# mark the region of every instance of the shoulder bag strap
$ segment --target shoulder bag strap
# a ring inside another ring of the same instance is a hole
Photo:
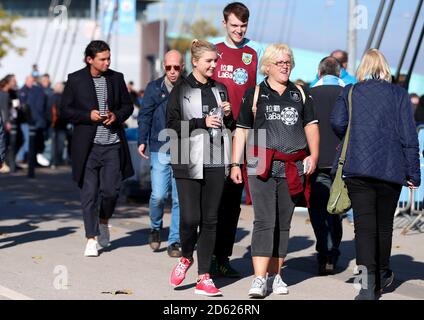
[[[295,84],[297,88],[301,93],[303,102],[304,105],[306,101],[306,96],[304,91],[302,87],[303,86],[301,86],[297,84]]]
[[[343,145],[343,147],[340,158],[339,163],[339,164],[344,165],[346,158],[347,147],[348,145],[350,134],[352,118],[352,95],[354,86],[352,86],[349,91],[348,99],[348,103],[349,117],[348,126]]]

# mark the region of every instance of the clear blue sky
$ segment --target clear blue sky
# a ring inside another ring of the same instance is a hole
[[[285,42],[294,47],[328,53],[337,48],[347,49],[348,0],[246,0],[242,2],[249,7],[251,14],[248,32],[248,38],[262,42]],[[205,18],[214,23],[218,29],[222,29],[220,22],[222,18],[221,13],[224,6],[231,1],[225,0],[164,0],[165,5],[163,11],[164,15],[172,18],[169,31],[178,32],[181,25],[180,21],[191,23],[201,18]],[[390,19],[381,48],[393,67],[397,67],[400,56],[419,0],[397,0]],[[358,30],[358,60],[362,54],[368,38],[380,1],[376,0],[358,0],[358,5],[364,5],[368,11],[368,30]],[[424,45],[423,43],[415,70],[416,73],[424,74]],[[424,7],[421,12],[413,39],[414,49],[424,21]],[[148,20],[158,19],[159,11],[157,6],[153,6],[148,12]],[[412,57],[413,50],[409,51],[403,68],[408,68]]]

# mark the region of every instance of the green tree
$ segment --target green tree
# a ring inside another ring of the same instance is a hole
[[[206,39],[209,37],[215,37],[218,35],[218,31],[209,21],[203,19],[196,21],[191,27],[191,34],[192,34],[194,38],[201,39]]]
[[[217,29],[207,20],[202,19],[195,22],[191,25],[184,24],[181,32],[182,36],[172,40],[171,43],[171,48],[175,49],[179,51],[184,54],[190,49],[192,40],[195,39],[206,39],[210,37],[216,37],[219,33]]]
[[[15,16],[11,16],[7,14],[5,10],[0,7],[0,60],[8,54],[9,52],[14,51],[19,55],[23,55],[26,49],[21,47],[16,46],[13,42],[17,37],[24,37],[25,33],[23,29],[14,25],[19,18],[20,17]]]

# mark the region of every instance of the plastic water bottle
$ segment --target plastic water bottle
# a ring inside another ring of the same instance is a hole
[[[223,111],[222,108],[218,107],[217,108],[213,108],[209,113],[209,116],[218,116],[220,121],[221,121],[221,125],[220,128],[222,128]],[[221,129],[211,128],[208,129],[208,130],[211,137],[213,138],[217,136],[221,131]]]

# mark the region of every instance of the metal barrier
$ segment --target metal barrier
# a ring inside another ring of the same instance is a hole
[[[415,190],[411,190],[407,187],[403,187],[395,214],[394,228],[402,228],[401,234],[406,235],[411,230],[417,230],[420,232],[424,232],[424,207],[423,203],[424,199],[424,158],[422,152],[424,149],[424,124],[417,127],[419,143],[420,157],[421,182],[421,186]]]

